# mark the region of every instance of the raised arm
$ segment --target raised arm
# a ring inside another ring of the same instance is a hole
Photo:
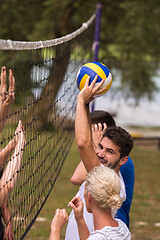
[[[0,133],[2,130],[8,115],[10,107],[12,103],[15,99],[15,81],[11,68],[9,71],[9,88],[7,93],[7,89],[6,81],[7,77],[6,68],[4,65],[1,70],[1,77],[0,94]]]
[[[3,168],[4,163],[6,162],[11,153],[15,148],[16,144],[16,138],[14,137],[7,145],[4,149],[1,150],[0,155],[0,169]]]
[[[80,92],[78,95],[77,100],[76,114],[75,125],[75,132],[77,144],[80,155],[81,158],[83,162],[87,172],[88,172],[94,167],[99,165],[100,164],[96,155],[93,144],[92,140],[91,125],[89,110],[89,104],[93,99],[95,95],[103,91],[104,89],[105,88],[100,89],[104,81],[103,79],[99,84],[95,85],[97,79],[97,75],[96,77],[92,82],[90,86],[89,85],[89,77],[87,80],[85,86]]]
[[[92,124],[92,137],[94,145],[94,147],[95,151],[102,138],[103,134],[104,131],[107,127],[106,123],[103,123],[103,127],[101,123],[97,123],[99,124]]]
[[[22,156],[25,144],[25,136],[23,131],[23,127],[21,121],[19,121],[19,124],[15,132],[15,134],[17,138],[17,142],[14,153],[13,154],[9,162],[8,163],[6,168],[0,180],[0,207],[3,206],[4,202],[7,201],[10,193],[14,188],[18,176],[19,170],[20,172],[21,162]]]
[[[71,178],[71,182],[75,185],[80,185],[85,181],[87,172],[85,167],[82,161],[78,164],[78,165],[74,172],[72,177]],[[94,149],[95,151],[97,147],[102,138],[103,132],[102,128],[102,124],[100,123],[96,124],[92,124],[92,136]],[[104,129],[108,128],[107,127],[106,123],[104,123],[103,126]]]

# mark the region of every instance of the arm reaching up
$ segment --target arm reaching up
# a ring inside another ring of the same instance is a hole
[[[90,86],[89,85],[89,77],[87,80],[85,86],[80,92],[78,95],[77,100],[76,114],[75,123],[75,132],[77,144],[80,155],[81,158],[88,173],[93,167],[100,165],[98,164],[100,164],[94,150],[93,139],[92,141],[91,124],[89,110],[89,106],[88,104],[93,100],[94,96],[103,91],[104,89],[105,88],[100,89],[104,81],[103,79],[98,85],[94,86],[96,82],[97,78],[97,75],[94,80],[92,82]]]
[[[0,94],[0,133],[2,130],[9,112],[10,107],[13,102],[14,102],[15,98],[15,81],[11,68],[9,71],[9,88],[7,93],[7,86],[6,81],[7,77],[6,68],[4,65],[1,70],[1,77]]]
[[[14,137],[7,145],[5,148],[0,151],[0,169],[4,168],[3,167],[3,166],[7,160],[13,150],[14,150],[17,143],[16,142],[16,137]]]
[[[76,185],[80,185],[85,181],[87,173],[86,169],[82,161],[78,164],[78,165],[74,172],[72,177],[71,178],[71,182]],[[103,123],[103,127],[101,123],[97,123],[99,124],[92,124],[92,136],[94,149],[96,150],[97,147],[102,138],[103,134],[103,131],[107,128],[107,124],[105,123]]]
[[[17,144],[16,145],[15,150],[10,160],[7,165],[7,166],[0,180],[0,207],[3,206],[4,202],[8,199],[10,193],[14,188],[18,176],[19,170],[20,172],[21,162],[22,156],[25,144],[25,137],[22,124],[20,120],[17,128],[15,132],[15,136],[17,140],[16,139]]]
[[[105,123],[103,123],[103,127],[102,129],[102,124],[100,123],[96,124],[92,124],[92,135],[94,146],[95,150],[96,149],[101,140],[103,135],[103,131],[107,128],[107,124]]]

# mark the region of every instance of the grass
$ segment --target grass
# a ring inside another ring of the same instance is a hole
[[[160,222],[160,201],[159,172],[160,166],[159,168],[160,151],[143,147],[135,146],[130,156],[133,159],[135,167],[135,188],[133,200],[130,213],[130,228],[132,235],[132,240],[156,240],[160,239],[160,227],[155,226],[156,223]],[[71,210],[67,206],[70,199],[74,196],[78,189],[77,187],[71,184],[70,179],[72,175],[74,170],[80,159],[77,151],[75,142],[74,142],[60,174],[48,199],[39,216],[44,218],[47,220],[42,222],[36,221],[27,235],[25,239],[29,240],[33,240],[37,239],[41,240],[45,240],[49,239],[50,227],[51,222],[56,208],[66,208],[69,214]],[[63,228],[61,234],[61,239],[64,239],[65,232],[65,228]]]
[[[149,130],[154,132],[155,131],[160,131],[160,127],[158,126],[150,126],[152,127],[144,126],[145,127],[141,126],[134,125],[130,125],[127,127],[137,130],[145,130],[143,131]]]
[[[154,225],[160,221],[160,204],[159,199],[160,199],[159,176],[159,167],[160,151],[142,148],[135,147],[131,155],[132,159],[134,160],[135,170],[135,188],[133,201],[130,214],[131,220],[131,224],[130,228],[132,233],[132,240],[146,239],[144,240],[160,239],[160,229]],[[144,226],[142,223],[139,222],[144,222]]]
[[[75,142],[74,142],[71,149],[69,154],[66,159],[62,169],[58,178],[53,188],[53,189],[48,198],[45,205],[42,210],[39,216],[40,217],[48,219],[46,220],[48,221],[40,222],[36,221],[35,223],[26,237],[27,240],[42,239],[49,239],[50,227],[51,222],[54,215],[54,212],[56,208],[67,208],[68,215],[70,213],[71,209],[67,207],[68,203],[78,190],[78,187],[74,186],[70,183],[70,178],[77,164],[80,160],[76,147]],[[61,235],[62,239],[64,239],[65,231],[65,227],[62,231]]]

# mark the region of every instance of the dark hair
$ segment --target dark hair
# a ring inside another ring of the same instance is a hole
[[[116,124],[114,119],[108,112],[100,110],[97,110],[90,113],[91,122],[92,124],[96,124],[101,123],[103,127],[103,123],[106,123],[107,125],[107,127],[113,126],[117,125]]]
[[[133,139],[129,133],[124,129],[120,127],[116,126],[112,126],[106,129],[105,130],[103,134],[103,138],[106,137],[113,141],[114,143],[120,147],[120,157],[128,156],[133,147]]]

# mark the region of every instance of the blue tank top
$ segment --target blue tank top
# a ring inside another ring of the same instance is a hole
[[[120,171],[122,175],[125,184],[126,194],[126,199],[123,203],[121,207],[117,212],[116,217],[122,220],[127,226],[129,228],[130,219],[129,218],[130,207],[132,202],[134,187],[135,174],[134,171],[134,166],[133,162],[130,157],[128,157],[128,161],[125,164],[121,166]]]

